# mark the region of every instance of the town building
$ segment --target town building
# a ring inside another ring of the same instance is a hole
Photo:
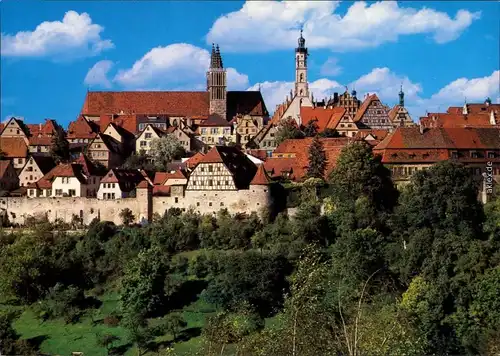
[[[234,132],[232,124],[217,114],[211,114],[207,120],[206,120],[198,126],[198,131],[199,139],[205,144],[210,146],[217,145],[226,145],[231,143],[236,144],[236,136]]]
[[[40,180],[57,165],[54,160],[50,155],[44,154],[32,154],[28,159],[25,165],[22,169],[19,174],[19,178],[20,186],[23,187],[27,186]]]
[[[493,186],[492,190],[498,189],[497,186],[500,181],[500,129],[492,128],[434,128],[428,129],[421,127],[398,128],[384,139],[374,149],[374,153],[382,156],[382,163],[391,169],[394,182],[399,186],[408,183],[413,173],[427,168],[440,161],[453,160],[465,164],[478,181],[482,182],[483,202],[487,199],[484,174],[491,174],[492,181],[489,183]]]
[[[125,160],[127,156],[126,156],[121,143],[111,136],[102,133],[98,133],[96,137],[90,142],[87,148],[87,153],[91,159],[97,162],[106,168],[111,169],[120,166]]]
[[[411,118],[407,109],[404,104],[404,94],[402,85],[399,94],[399,104],[395,105],[388,113],[389,118],[392,123],[394,128],[399,127],[412,127],[416,125]]]
[[[367,94],[367,95],[361,106],[358,110],[354,118],[354,122],[356,123],[357,127],[362,129],[365,128],[393,130],[393,124],[389,117],[389,111],[388,107],[382,104],[380,100],[376,94]]]
[[[236,135],[236,142],[242,147],[246,147],[247,145],[257,134],[264,126],[264,118],[256,118],[249,115],[242,115],[238,114],[233,120],[233,124]]]
[[[27,141],[21,134],[16,136],[10,136],[8,137],[0,136],[0,150],[5,158],[11,160],[15,169],[19,171],[23,168],[26,162],[26,158],[28,154],[28,147],[26,141]],[[13,128],[14,132],[17,132],[17,129]],[[6,127],[4,130],[11,130]],[[10,123],[14,122],[11,119]]]
[[[0,160],[0,196],[5,196],[11,191],[19,187],[19,179],[16,172],[15,168],[10,160]]]
[[[145,171],[134,169],[115,169],[110,170],[100,181],[99,188],[97,194],[97,198],[102,200],[121,199],[135,196],[136,192],[136,188],[139,183],[146,179],[149,179]]]
[[[356,115],[357,111],[361,105],[361,101],[357,98],[357,94],[356,90],[352,90],[350,94],[347,87],[344,93],[340,95],[338,93],[334,93],[332,97],[326,102],[326,107],[337,107],[344,108],[347,116],[353,119]]]

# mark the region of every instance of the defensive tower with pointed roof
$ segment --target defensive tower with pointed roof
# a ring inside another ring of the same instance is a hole
[[[207,90],[209,93],[209,114],[217,114],[226,120],[227,112],[227,81],[226,70],[224,69],[219,47],[212,44],[210,67],[207,72]]]

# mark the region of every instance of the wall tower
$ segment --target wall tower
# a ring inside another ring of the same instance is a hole
[[[222,118],[227,119],[227,93],[226,70],[224,69],[219,47],[212,44],[212,48],[210,66],[207,72],[207,90],[209,93],[209,100],[210,104],[209,111],[210,114],[219,114]]]

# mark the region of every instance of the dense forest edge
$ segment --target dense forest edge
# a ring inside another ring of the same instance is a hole
[[[477,200],[478,184],[464,166],[452,161],[445,161],[415,173],[409,184],[397,190],[392,181],[390,172],[371,151],[370,145],[359,142],[345,146],[327,182],[320,179],[324,171],[324,157],[319,140],[312,148],[313,161],[306,183],[293,186],[294,216],[265,212],[231,215],[224,210],[215,215],[203,215],[171,209],[144,226],[132,225],[131,210],[124,209],[121,214],[123,226],[96,220],[83,229],[75,231],[74,226],[34,219],[23,229],[1,228],[0,233],[0,355],[69,355],[73,352],[83,352],[85,356],[116,355],[225,355],[286,356],[349,355],[498,355],[500,351],[500,196],[493,196],[485,206]]]

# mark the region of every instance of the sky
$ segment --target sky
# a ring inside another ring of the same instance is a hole
[[[500,104],[500,1],[383,1],[375,2],[353,1],[247,1],[124,1],[4,0],[0,2],[1,54],[0,119],[18,115],[30,123],[42,122],[46,118],[53,118],[65,126],[76,118],[82,107],[87,90],[205,90],[211,43],[219,44],[228,79],[228,90],[261,90],[270,113],[285,99],[293,86],[295,59],[294,51],[301,27],[309,50],[308,78],[314,98],[320,99],[355,88],[361,100],[367,93],[376,93],[385,104],[392,106],[398,102],[398,94],[401,84],[405,93],[405,103],[415,121],[427,112],[445,111],[450,105],[461,106],[465,102],[483,102],[488,97]]]

